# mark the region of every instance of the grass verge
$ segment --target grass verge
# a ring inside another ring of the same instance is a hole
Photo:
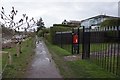
[[[69,61],[65,61],[63,57],[69,55],[71,55],[69,52],[57,46],[53,45],[46,41],[45,42],[50,52],[51,53],[54,60],[56,64],[59,69],[61,74],[63,77],[64,78],[116,78],[116,76],[112,74],[105,71],[103,71],[105,70],[95,64],[88,61],[89,60],[85,60]]]
[[[31,38],[27,40],[23,42],[22,42],[21,46],[22,44],[22,53],[18,56],[20,57],[17,57],[15,56],[16,50],[15,48],[5,49],[3,50],[6,51],[7,51],[11,53],[12,57],[12,65],[7,65],[7,68],[6,66],[5,70],[2,75],[3,78],[19,78],[24,76],[26,69],[27,68],[30,61],[34,54],[34,50],[33,50],[35,46],[34,41],[33,43],[34,39],[35,38]],[[7,60],[5,60],[6,58],[6,56],[2,55],[2,64],[3,66],[5,62],[3,62]]]
[[[96,52],[100,51],[107,50],[108,44],[106,43],[91,43],[90,46],[90,52],[93,53],[91,52]],[[72,45],[70,44],[62,44],[62,48],[66,50],[71,53],[72,51]],[[79,52],[82,53],[82,44],[79,44]],[[58,46],[60,46],[59,44]],[[104,49],[103,47],[104,45]]]

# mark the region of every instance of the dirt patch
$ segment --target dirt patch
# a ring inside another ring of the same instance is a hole
[[[65,56],[64,59],[66,61],[73,61],[82,59],[80,54],[76,55]]]
[[[7,43],[2,43],[2,49],[9,48],[13,48],[15,45],[15,43],[9,42]]]

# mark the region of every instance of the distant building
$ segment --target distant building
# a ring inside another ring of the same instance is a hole
[[[61,23],[67,25],[68,21],[66,20],[65,20]]]
[[[102,22],[108,19],[112,19],[110,18],[114,19],[119,17],[108,16],[106,15],[97,15],[99,16],[92,17],[81,21],[81,26],[85,26],[87,28],[91,26],[92,28],[99,27]]]
[[[79,21],[73,20],[67,21],[65,20],[61,23],[72,27],[80,27],[81,22]]]
[[[81,23],[81,21],[70,20],[67,24],[71,26],[80,27]]]

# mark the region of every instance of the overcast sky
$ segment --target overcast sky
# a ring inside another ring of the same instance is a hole
[[[2,7],[2,5],[5,9],[6,14],[9,14],[12,6],[14,6],[18,11],[18,15],[16,16],[16,20],[20,19],[23,16],[21,15],[25,13],[30,17],[28,18],[34,17],[36,20],[40,18],[41,17],[42,17],[44,22],[45,22],[45,26],[48,27],[52,26],[53,24],[60,23],[65,19],[69,21],[70,20],[83,20],[87,18],[88,18],[102,14],[104,14],[112,16],[118,16],[118,1],[120,0],[99,0],[101,1],[93,0],[85,0],[87,1],[81,0],[0,0],[0,7]]]

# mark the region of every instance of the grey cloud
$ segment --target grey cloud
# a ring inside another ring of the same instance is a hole
[[[71,1],[66,0],[62,2],[63,1],[57,1],[59,0],[51,2],[47,0],[44,0],[49,2],[44,2],[43,0],[43,2],[40,0],[12,0],[9,2],[3,2],[2,5],[3,6],[5,7],[7,11],[5,12],[10,12],[7,10],[11,10],[11,6],[14,6],[17,10],[18,8],[19,14],[19,15],[25,13],[29,16],[32,17],[32,16],[36,18],[37,19],[39,19],[39,17],[43,17],[43,19],[45,22],[47,27],[52,26],[52,24],[57,23],[61,23],[64,19],[71,20],[81,20],[91,17],[101,14],[106,14],[116,16],[118,16],[118,3],[116,2],[79,2],[79,0]],[[107,1],[109,0],[105,0]],[[118,0],[114,0],[116,1]]]

